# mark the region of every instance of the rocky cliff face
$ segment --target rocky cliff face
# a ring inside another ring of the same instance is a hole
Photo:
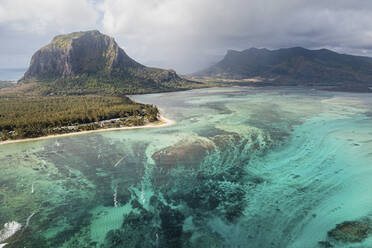
[[[147,67],[137,62],[128,56],[118,45],[112,37],[102,34],[98,31],[86,31],[56,36],[51,43],[37,51],[32,57],[30,67],[19,82],[24,83],[34,82],[37,86],[38,91],[44,94],[95,94],[99,93],[116,94],[127,94],[169,91],[187,87],[188,81],[179,77],[175,71]]]
[[[140,68],[144,66],[131,59],[118,45],[113,38],[102,34],[98,31],[89,31],[87,32],[78,32],[70,34],[57,36],[53,39],[51,43],[37,51],[32,57],[30,65],[22,80],[25,81],[32,79],[37,80],[54,80],[60,78],[72,78],[83,74],[92,75],[102,75],[111,76],[119,72],[123,72],[129,69],[136,68]]]

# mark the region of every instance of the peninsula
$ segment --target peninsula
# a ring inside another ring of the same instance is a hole
[[[32,57],[29,68],[17,84],[4,84],[0,89],[0,140],[4,141],[74,133],[101,129],[110,130],[114,128],[124,129],[126,128],[155,126],[163,123],[156,106],[137,103],[128,98],[127,94],[149,93],[180,90],[199,85],[198,83],[182,78],[175,71],[147,67],[130,58],[118,45],[113,38],[95,31],[79,32],[57,36],[47,45],[38,50]]]

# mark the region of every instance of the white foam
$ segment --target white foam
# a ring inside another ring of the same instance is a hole
[[[31,219],[36,213],[32,213],[27,219],[26,222],[25,229],[28,227]]]
[[[147,203],[146,202],[145,193],[144,194],[144,189],[143,187],[140,194],[140,198],[143,204]]]
[[[117,167],[120,163],[125,157],[125,156],[121,158],[114,166],[115,167]]]
[[[9,238],[22,228],[22,225],[19,223],[15,221],[14,221],[4,224],[4,228],[1,230],[0,231],[0,242],[2,242]],[[7,244],[2,244],[3,246],[1,247],[3,247]]]
[[[2,243],[4,244],[0,244],[0,248],[2,248],[6,246],[8,244],[6,243]]]
[[[116,185],[115,189],[113,197],[114,197],[114,206],[117,207],[118,206],[117,195],[117,187]]]

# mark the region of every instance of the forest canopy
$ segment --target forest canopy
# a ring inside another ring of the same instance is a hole
[[[6,97],[4,96],[0,97],[0,136],[2,140],[22,138],[36,137],[59,133],[74,132],[82,130],[88,130],[109,127],[116,127],[124,125],[142,125],[146,122],[157,121],[158,109],[154,106],[136,103],[127,97],[123,96],[119,97],[113,96],[91,95],[85,95],[83,96],[44,96]],[[120,119],[115,121],[103,124],[99,122],[105,120]]]

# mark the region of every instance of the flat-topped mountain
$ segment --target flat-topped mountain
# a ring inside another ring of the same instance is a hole
[[[86,32],[78,32],[70,34],[56,36],[51,43],[37,51],[32,57],[30,66],[24,76],[24,80],[34,79],[37,80],[54,80],[60,78],[72,78],[83,74],[92,75],[100,75],[113,76],[117,73],[123,73],[125,70],[144,67],[129,57],[117,44],[113,38],[102,34],[98,31],[90,31]]]
[[[242,51],[229,50],[226,55],[221,61],[207,69],[195,74],[197,76],[201,76],[216,77],[226,79],[235,79],[260,78],[265,81],[269,81],[275,83],[294,83],[301,84],[330,85],[343,84],[347,83],[372,85],[372,58],[366,57],[341,54],[326,49],[316,50],[310,50],[298,47],[284,49],[274,50],[252,48]]]
[[[78,32],[56,36],[51,43],[38,50],[32,57],[30,65],[24,76],[19,82],[23,83],[36,82],[42,89],[45,94],[73,94],[105,92],[108,93],[118,92],[123,93],[138,93],[166,91],[182,87],[189,82],[178,76],[174,70],[165,70],[147,67],[137,62],[128,56],[118,45],[113,38],[103,34],[96,30],[94,31]]]

